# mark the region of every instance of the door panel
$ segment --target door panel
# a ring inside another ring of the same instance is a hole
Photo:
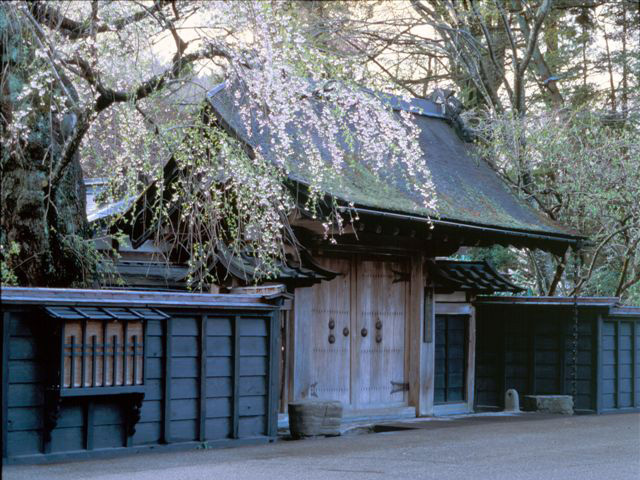
[[[351,263],[349,259],[323,257],[316,259],[323,267],[342,274],[331,281],[324,281],[313,286],[311,294],[311,329],[313,350],[311,354],[310,377],[310,396],[322,399],[338,400],[346,404],[350,404],[350,366],[351,348],[350,344],[351,334],[350,294],[351,276]]]
[[[459,315],[436,315],[435,348],[435,380],[434,403],[440,403],[461,402],[465,401],[466,353],[466,332],[468,317]]]
[[[405,374],[405,323],[406,297],[408,283],[403,275],[398,275],[407,271],[407,266],[399,262],[368,260],[362,260],[357,263],[357,293],[355,322],[352,342],[353,354],[352,403],[359,407],[406,404],[407,395],[402,386],[406,381]]]

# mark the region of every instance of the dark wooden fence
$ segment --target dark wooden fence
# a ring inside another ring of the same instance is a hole
[[[640,307],[619,307],[616,298],[579,298],[576,304],[572,298],[534,297],[483,297],[476,302],[476,409],[498,409],[504,407],[504,391],[514,387],[522,396],[532,394],[575,394],[574,403],[577,412],[596,413],[636,410],[640,409]],[[577,338],[574,336],[577,316]]]
[[[31,289],[4,289],[2,293],[3,311],[2,346],[2,456],[11,463],[34,462],[104,455],[148,449],[210,447],[272,440],[277,432],[279,307],[277,300],[255,295],[197,295],[148,292],[82,291]],[[143,335],[135,334],[137,325],[142,325]],[[92,324],[105,325],[92,330]]]

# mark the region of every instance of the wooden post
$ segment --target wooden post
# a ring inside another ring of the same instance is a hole
[[[2,325],[0,343],[0,357],[2,372],[0,380],[1,395],[0,414],[0,438],[2,446],[1,457],[6,460],[8,453],[8,392],[9,374],[8,367],[10,326],[11,314],[5,311],[2,316]]]
[[[603,344],[602,340],[603,324],[602,314],[599,314],[596,321],[596,353],[595,372],[596,394],[595,398],[596,406],[596,413],[599,414],[602,412],[602,403],[603,381],[602,377],[603,371],[602,364],[603,360],[602,351]]]
[[[201,315],[199,332],[200,336],[200,353],[199,358],[200,362],[199,381],[199,440],[202,442],[206,440],[206,424],[207,412],[206,405],[207,395],[206,391],[207,383],[207,325],[208,319],[206,315]]]
[[[429,331],[428,322],[432,325],[435,309],[433,304],[435,295],[427,295],[425,301],[425,279],[424,260],[422,256],[415,255],[411,257],[411,277],[409,303],[407,319],[407,326],[410,332],[408,349],[409,353],[409,403],[416,408],[416,416],[424,416],[433,414],[434,375],[435,371],[435,352],[433,338],[433,328]]]
[[[632,331],[631,332],[631,347],[632,359],[631,363],[632,375],[632,391],[631,393],[632,397],[632,401],[631,405],[636,408],[640,407],[640,404],[637,392],[638,387],[637,382],[638,382],[637,375],[638,360],[637,355],[637,330],[638,322],[631,318],[630,323]]]
[[[471,313],[468,319],[467,332],[466,382],[466,397],[467,407],[469,411],[473,411],[475,400],[474,396],[475,392],[475,369],[476,335],[476,309],[472,302]]]
[[[620,321],[616,319],[615,324],[616,339],[615,342],[616,376],[616,408],[621,408],[620,402],[622,389],[622,367],[621,348],[620,350],[621,342]]]
[[[271,437],[276,437],[277,433],[279,382],[280,342],[279,343],[280,321],[280,311],[276,310],[271,313],[269,321],[269,385],[267,421],[267,435]]]
[[[528,368],[528,384],[529,394],[534,395],[536,394],[536,377],[535,373],[536,357],[536,325],[537,323],[535,319],[529,317],[528,321],[529,333],[529,345]]]
[[[498,375],[498,397],[497,401],[498,405],[504,408],[504,400],[507,384],[506,366],[507,340],[506,327],[507,323],[504,314],[500,316],[501,327],[500,331],[501,335],[500,342],[500,348],[498,357],[500,364],[497,369]]]
[[[558,335],[559,341],[558,378],[558,392],[564,396],[566,393],[566,340],[567,338],[566,331],[569,324],[562,321],[558,323],[559,334]],[[574,397],[574,404],[577,399]]]
[[[172,371],[171,367],[172,359],[172,332],[173,324],[170,318],[165,321],[165,347],[164,386],[163,419],[163,442],[167,444],[171,442],[171,409],[171,379]]]
[[[239,435],[239,385],[240,377],[239,373],[240,369],[240,317],[235,315],[233,323],[233,391],[232,434],[232,438],[237,439]]]

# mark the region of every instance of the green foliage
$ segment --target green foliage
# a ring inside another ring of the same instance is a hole
[[[18,285],[18,279],[14,271],[13,265],[20,253],[20,245],[16,242],[12,242],[7,246],[5,246],[4,241],[0,245],[0,285]]]

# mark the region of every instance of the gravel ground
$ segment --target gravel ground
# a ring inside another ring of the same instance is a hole
[[[7,480],[133,480],[140,480],[299,479],[338,480],[365,479],[467,479],[514,480],[523,479],[640,480],[640,413],[593,416],[558,416],[534,414],[515,416],[478,415],[442,420],[417,421],[394,425],[412,428],[382,433],[363,434],[367,429],[358,429],[343,437],[278,442],[267,445],[211,450],[141,454],[105,460],[85,461],[38,466],[8,466],[3,468],[3,478]]]

